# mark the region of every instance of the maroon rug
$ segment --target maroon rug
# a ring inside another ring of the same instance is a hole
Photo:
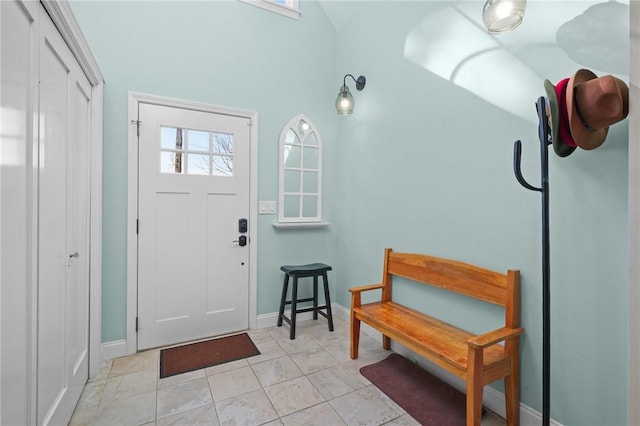
[[[377,387],[422,425],[443,426],[451,426],[466,425],[466,399],[465,395],[453,387],[437,378],[406,358],[394,353],[384,360],[361,368],[360,372]]]
[[[245,358],[261,354],[247,333],[240,334],[204,341],[171,348],[165,349],[160,352],[160,378],[163,378],[220,364]]]

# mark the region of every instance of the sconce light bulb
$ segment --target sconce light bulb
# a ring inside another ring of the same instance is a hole
[[[310,125],[306,122],[303,120],[301,120],[299,126],[300,131],[304,134],[308,133],[310,130]]]
[[[354,100],[347,87],[343,86],[340,92],[337,97],[335,104],[336,109],[339,114],[343,115],[352,114],[354,105]]]
[[[487,29],[490,34],[502,34],[510,31],[519,26],[523,19],[526,6],[526,0],[487,0],[483,9],[483,20]]]
[[[496,17],[499,19],[504,19],[508,18],[514,14],[514,7],[512,3],[505,2],[498,4],[496,11]]]

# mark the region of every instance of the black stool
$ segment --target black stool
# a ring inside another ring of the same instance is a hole
[[[282,326],[282,321],[285,320],[290,326],[290,339],[294,341],[295,337],[296,314],[304,312],[313,312],[313,319],[317,320],[319,314],[328,319],[329,331],[334,331],[328,283],[327,271],[333,270],[331,266],[321,263],[312,263],[314,264],[291,266],[283,266],[280,268],[285,274],[277,324],[278,327]],[[298,279],[303,277],[313,277],[313,297],[302,299],[297,299]],[[318,307],[318,279],[319,275],[323,277],[325,300],[325,305]],[[289,277],[293,277],[292,297],[290,301],[286,300],[287,293],[288,289]],[[313,306],[308,308],[298,309],[297,303],[313,301]],[[287,318],[284,313],[285,305],[291,304],[291,319]],[[326,310],[326,313],[321,310]]]

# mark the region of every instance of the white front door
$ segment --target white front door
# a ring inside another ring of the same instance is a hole
[[[250,120],[244,117],[140,103],[138,113],[139,126],[138,251],[138,350],[161,346],[248,329],[249,321],[249,243],[247,230],[240,229],[240,220],[249,218]]]
[[[41,5],[40,76],[38,130],[38,175],[37,346],[37,424],[67,424],[88,377],[89,299],[89,192],[90,84]]]

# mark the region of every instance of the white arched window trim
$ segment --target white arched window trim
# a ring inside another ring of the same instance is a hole
[[[280,14],[297,20],[300,16],[299,0],[239,0],[242,2],[250,4],[272,12]]]
[[[288,121],[281,131],[279,142],[279,181],[278,222],[274,223],[275,228],[294,228],[325,227],[330,224],[323,220],[322,211],[322,139],[317,129],[310,119],[303,114],[299,114]]]

